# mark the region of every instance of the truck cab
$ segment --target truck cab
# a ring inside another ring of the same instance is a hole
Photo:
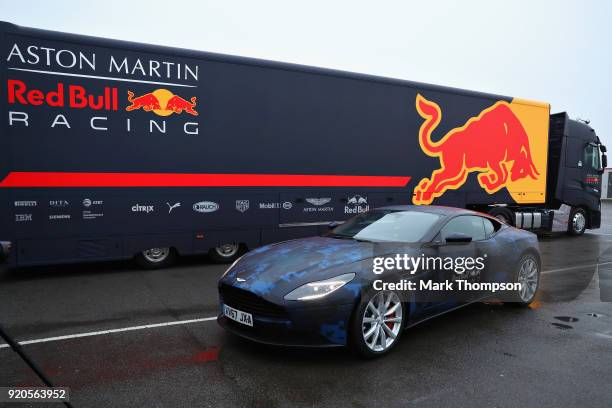
[[[606,149],[588,122],[570,119],[565,112],[551,115],[550,128],[547,207],[557,211],[564,205],[569,207],[568,232],[575,235],[581,234],[585,228],[599,228],[601,215],[600,205],[602,174],[607,164]]]

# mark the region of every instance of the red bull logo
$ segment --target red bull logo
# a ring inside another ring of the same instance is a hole
[[[440,106],[418,94],[416,98],[416,108],[420,116],[424,119],[419,131],[419,142],[422,149],[427,155],[439,158],[440,168],[433,171],[429,178],[423,178],[414,189],[413,204],[428,205],[447,191],[460,188],[467,180],[469,173],[478,172],[477,180],[479,184],[487,193],[492,194],[506,186],[517,202],[521,201],[527,193],[543,192],[540,181],[542,171],[538,170],[532,155],[529,136],[511,103],[500,100],[476,116],[471,118],[462,126],[451,130],[437,141],[432,141],[432,134],[442,119]],[[534,181],[538,181],[538,187],[528,184]],[[542,119],[538,109],[538,125]],[[544,118],[547,132],[547,112]],[[522,112],[525,108],[520,106],[517,111]],[[544,164],[546,153],[544,148]],[[531,110],[538,108],[534,105]]]
[[[132,91],[128,91],[128,101],[132,104],[126,107],[126,111],[131,111],[141,109],[147,112],[152,112],[160,116],[168,116],[174,113],[179,114],[183,112],[192,115],[197,116],[198,112],[194,109],[196,105],[196,97],[191,97],[189,101],[177,95],[166,89],[158,89],[154,91],[137,97]]]

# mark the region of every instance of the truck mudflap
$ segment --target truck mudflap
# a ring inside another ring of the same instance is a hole
[[[588,228],[593,229],[595,229],[600,228],[601,224],[601,211],[591,211],[589,212],[590,216],[590,224],[588,224]]]
[[[563,203],[560,208],[554,211],[554,214],[552,228],[552,232],[564,232],[568,230],[568,226],[569,218],[571,211],[572,207]]]

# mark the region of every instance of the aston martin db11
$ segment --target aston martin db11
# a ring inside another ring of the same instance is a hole
[[[503,301],[524,306],[533,302],[538,287],[540,270],[540,258],[536,234],[509,226],[487,215],[467,210],[432,206],[394,206],[375,209],[358,215],[331,230],[324,236],[293,240],[264,246],[247,253],[231,265],[219,281],[220,307],[218,323],[229,331],[245,338],[269,344],[303,346],[351,346],[363,356],[377,356],[389,352],[397,343],[405,329],[425,320],[465,305],[492,297],[503,297]],[[511,289],[495,293],[488,290],[448,290],[457,282],[477,284],[498,284]],[[435,291],[441,286],[445,286],[445,291]]]

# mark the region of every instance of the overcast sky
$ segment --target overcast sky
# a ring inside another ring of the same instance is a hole
[[[612,95],[612,2],[607,0],[575,1],[469,1],[307,1],[155,1],[137,2],[109,0],[96,2],[78,1],[30,1],[0,0],[0,19],[20,25],[74,33],[304,64],[432,83],[549,102],[553,112],[566,111],[573,117],[587,118],[605,144],[612,146],[612,112],[606,97]]]

